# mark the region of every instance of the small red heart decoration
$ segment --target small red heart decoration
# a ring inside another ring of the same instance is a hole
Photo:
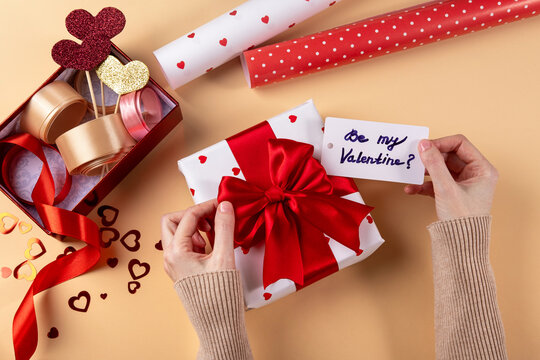
[[[138,281],[132,281],[128,282],[128,290],[130,294],[135,294],[137,290],[138,289],[142,286],[141,285]]]
[[[68,304],[71,309],[80,312],[87,312],[90,302],[91,298],[89,293],[86,291],[83,291],[79,292],[78,296],[74,296],[72,297],[68,300]],[[83,299],[84,305],[80,304],[76,304],[76,302],[81,301],[79,300]]]
[[[206,70],[207,73],[213,70],[213,67],[211,67]]]
[[[373,223],[373,219],[369,214],[366,218],[369,224]]]
[[[195,34],[194,32],[192,33],[191,33],[188,35],[186,36],[189,38],[194,38]]]
[[[128,265],[128,269],[131,276],[133,280],[137,280],[146,276],[150,271],[150,266],[148,263],[142,262],[142,264],[139,260],[135,259],[131,259]],[[136,268],[138,269],[143,268],[145,269],[141,272],[140,273],[140,270],[138,274],[134,273],[137,271]]]
[[[236,167],[234,167],[233,169],[232,167],[232,171],[235,176],[239,174],[240,172],[240,168]]]
[[[54,61],[61,66],[78,70],[88,71],[93,69],[96,67],[106,59],[110,52],[111,46],[111,42],[108,38],[95,34],[88,37],[79,44],[71,40],[61,40],[54,45],[51,52]]]
[[[101,293],[100,296],[104,301],[107,297],[109,295],[106,293]]]
[[[51,327],[51,328],[47,334],[47,337],[51,339],[57,338],[59,335],[58,329],[55,327]]]
[[[269,16],[265,15],[267,16],[262,17],[261,20],[263,23],[268,24],[269,20]]]
[[[222,38],[224,39],[219,40],[219,44],[223,46],[226,46],[227,44],[227,38]]]
[[[6,267],[2,267],[0,271],[1,271],[1,274],[2,278],[7,278],[12,274],[12,270],[10,268]]]
[[[191,188],[190,187],[190,191],[193,197],[195,194],[195,190]]]
[[[139,231],[137,230],[129,230],[120,240],[120,241],[125,248],[129,251],[134,252],[138,251],[140,248],[140,242],[139,242],[141,235]],[[129,236],[133,236],[133,245],[127,244],[126,240]]]
[[[162,241],[163,240],[159,240],[159,242],[155,244],[155,248],[158,250],[162,251],[163,250]]]
[[[251,50],[255,48],[255,45],[251,45],[247,50]]]
[[[321,129],[323,133],[324,131],[325,127],[322,127]]]
[[[185,62],[183,61],[181,61],[177,63],[177,67],[181,69],[184,69],[185,65]]]
[[[289,118],[290,122],[292,123],[296,122],[297,118],[298,117],[294,115],[290,115]]]
[[[230,12],[229,15],[234,16],[237,14],[237,10],[234,10]]]
[[[118,258],[108,258],[107,261],[107,265],[112,268],[116,267],[118,263]]]
[[[295,23],[293,23],[289,25],[289,28],[293,28],[291,27],[295,26]]]
[[[265,292],[263,295],[263,296],[265,300],[269,300],[272,296],[272,295],[271,293]]]
[[[332,2],[328,5],[331,6],[335,4],[337,2],[335,1]]]
[[[199,160],[201,164],[204,164],[206,162],[207,158],[206,156],[202,155],[198,157]]]

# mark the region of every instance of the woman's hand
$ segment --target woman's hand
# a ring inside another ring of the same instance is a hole
[[[403,190],[408,194],[420,194],[435,197],[437,215],[440,220],[447,220],[460,217],[478,215],[489,215],[491,208],[495,187],[498,177],[498,172],[494,167],[464,135],[455,135],[432,140],[422,140],[419,144],[420,157],[426,168],[426,173],[431,177],[431,181],[426,181],[421,185],[407,185]]]
[[[218,205],[216,200],[212,200],[197,205],[180,212],[171,213],[163,216],[162,221],[162,241],[164,253],[164,263],[165,271],[174,282],[189,276],[204,273],[235,268],[234,253],[234,229],[235,223],[234,210],[232,204],[228,202],[223,202]],[[205,254],[205,241],[199,231],[205,232],[214,238],[213,252]]]

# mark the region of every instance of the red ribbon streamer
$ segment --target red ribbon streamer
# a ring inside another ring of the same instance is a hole
[[[14,145],[2,160],[2,174],[4,183],[10,190],[8,171],[9,163],[5,162],[13,157],[13,152],[25,149],[37,156],[44,163],[38,180],[32,192],[32,199],[45,228],[56,234],[79,239],[88,244],[83,248],[53,261],[40,270],[27,292],[16,313],[13,322],[13,341],[16,360],[28,360],[34,354],[38,340],[38,333],[35,309],[33,297],[40,292],[85,273],[97,263],[100,257],[99,232],[97,224],[88,218],[74,212],[52,206],[63,196],[67,195],[72,181],[68,174],[63,189],[55,200],[55,190],[54,181],[42,147],[43,143],[27,133],[10,137],[0,142],[0,144],[9,144]]]
[[[268,123],[263,123],[254,129],[255,133],[245,133],[228,140],[233,153],[240,165],[246,181],[233,177],[223,177],[219,187],[218,201],[229,201],[234,205],[236,214],[236,225],[235,244],[246,250],[260,241],[265,241],[265,249],[263,269],[263,284],[265,288],[280,279],[286,278],[294,281],[297,287],[304,287],[338,270],[338,265],[328,243],[330,239],[325,234],[359,254],[363,251],[360,249],[359,228],[360,224],[373,208],[365,205],[341,198],[345,188],[351,184],[339,178],[329,178],[320,163],[313,158],[313,146],[287,139],[275,139]],[[334,180],[338,186],[338,190],[333,189]]]
[[[317,33],[252,50],[245,51],[241,57],[250,87],[261,86],[380,56],[412,48],[531,17],[540,14],[540,0],[448,0],[431,2],[341,26]]]

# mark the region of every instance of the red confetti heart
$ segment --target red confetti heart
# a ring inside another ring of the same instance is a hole
[[[369,224],[373,223],[373,218],[372,217],[368,215],[366,218]]]
[[[263,23],[268,24],[269,20],[269,16],[265,15],[267,16],[262,17],[261,20]]]
[[[190,191],[193,197],[195,194],[195,190],[191,188],[190,187]]]
[[[130,294],[135,294],[137,290],[138,289],[142,286],[141,285],[138,281],[132,281],[128,282],[128,290]]]
[[[87,312],[87,311],[89,307],[91,298],[89,293],[86,291],[82,291],[80,292],[79,292],[78,296],[74,296],[69,299],[68,302],[69,307],[73,310],[80,312]],[[82,298],[83,300],[84,305],[80,304],[76,304],[76,302],[80,301]]]
[[[207,158],[206,156],[202,155],[198,157],[199,160],[201,164],[204,164],[206,162]]]
[[[107,297],[109,295],[106,293],[101,293],[100,296],[104,301]]]
[[[265,292],[263,295],[263,296],[265,300],[269,300],[272,296],[272,295],[271,293]]]
[[[229,15],[234,16],[237,14],[237,10],[234,10],[230,12]]]
[[[181,61],[177,63],[177,67],[181,69],[184,69],[185,65],[185,62],[183,61]]]
[[[188,35],[186,36],[189,38],[194,38],[195,34],[194,32]]]
[[[65,248],[63,253],[58,255],[57,258],[58,259],[59,259],[71,253],[73,253],[77,250],[74,247],[70,246],[69,246]]]
[[[290,122],[292,123],[296,122],[297,118],[298,117],[294,115],[290,115],[289,118]]]
[[[163,250],[162,241],[161,239],[159,242],[155,244],[155,248],[158,250],[162,251]]]
[[[82,9],[73,10],[66,18],[66,27],[69,33],[78,39],[83,40],[87,37],[96,34],[110,39],[119,34],[124,29],[126,21],[124,14],[116,8],[112,7],[106,7],[97,14],[95,18],[86,10]]]
[[[107,261],[107,265],[112,268],[116,267],[118,263],[118,258],[108,258]]]
[[[116,221],[119,213],[118,209],[112,206],[108,205],[104,205],[98,208],[97,214],[101,217],[101,221],[103,226],[113,226]],[[106,213],[107,211],[110,215],[110,219]]]
[[[211,67],[206,70],[207,73],[213,70],[213,67]]]
[[[335,4],[337,2],[335,1],[332,2],[328,5],[331,6]]]
[[[109,39],[105,37],[97,35],[93,35],[84,39],[81,45],[71,40],[61,40],[54,45],[51,52],[54,61],[58,64],[66,68],[72,68],[78,70],[88,71],[93,69],[105,60],[109,54],[112,45]]]
[[[293,28],[291,27],[295,26],[295,23],[293,23],[289,25],[289,28]]]
[[[59,335],[58,329],[55,327],[51,327],[51,328],[47,334],[47,337],[51,339],[57,338]]]
[[[138,251],[140,248],[140,242],[139,242],[141,235],[139,231],[137,230],[129,230],[120,240],[120,241],[125,248],[129,251],[134,252]],[[126,240],[129,236],[133,236],[133,245],[128,244]]]
[[[226,46],[227,44],[227,38],[222,38],[224,39],[219,40],[219,44],[223,46]]]
[[[12,274],[12,270],[10,268],[6,267],[2,267],[1,270],[1,274],[2,278],[7,278]]]
[[[232,171],[235,176],[239,174],[240,172],[240,168],[236,167],[234,167],[233,169],[232,167]]]
[[[150,264],[143,262],[141,263],[139,260],[135,259],[131,259],[128,265],[128,269],[131,276],[133,280],[137,280],[146,276],[150,271]],[[141,272],[140,273],[140,268],[141,268],[145,269]],[[135,273],[138,272],[137,274]]]

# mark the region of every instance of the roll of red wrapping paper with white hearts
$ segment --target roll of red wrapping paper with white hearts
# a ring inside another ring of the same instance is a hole
[[[383,55],[400,51],[504,24],[537,15],[540,11],[540,0],[448,0],[427,3],[360,21],[296,39],[283,42],[244,52],[241,58],[245,76],[251,88],[273,83]]]

